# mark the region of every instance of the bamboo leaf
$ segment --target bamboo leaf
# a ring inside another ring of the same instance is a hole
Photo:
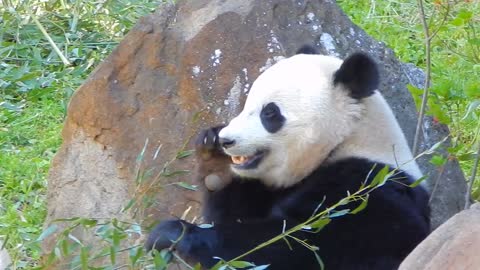
[[[388,165],[385,165],[375,176],[372,181],[371,184],[372,187],[375,187],[383,185],[386,181],[390,169]]]
[[[88,251],[87,247],[83,246],[82,246],[80,250],[80,257],[81,269],[84,270],[88,270],[88,260],[89,254],[88,256]]]
[[[366,208],[366,207],[368,203],[368,194],[366,197],[358,207],[351,211],[351,214],[356,214]]]
[[[229,266],[236,268],[242,268],[251,267],[255,266],[255,265],[249,262],[245,261],[234,261],[229,263]]]
[[[182,175],[190,173],[190,171],[188,170],[175,170],[177,171],[170,172],[166,171],[161,174],[164,177],[171,177],[179,175]]]
[[[49,236],[55,232],[58,228],[59,227],[55,224],[51,224],[47,229],[45,229],[37,239],[36,241],[42,241]]]
[[[268,268],[270,266],[268,265],[259,265],[261,266],[256,266],[248,270],[263,270]]]
[[[347,214],[350,212],[350,209],[342,209],[344,210],[336,211],[333,213],[329,215],[329,218],[339,217]]]
[[[185,189],[194,191],[198,190],[198,186],[189,184],[184,182],[177,182],[174,184],[180,187]]]
[[[310,224],[307,225],[313,229],[321,229],[331,222],[331,219],[327,218],[322,218],[318,220],[317,220]]]
[[[411,184],[410,183],[409,187],[413,188],[417,186],[424,181],[427,177],[428,176],[423,176],[417,180]]]
[[[321,270],[324,270],[325,268],[325,266],[322,260],[318,254],[318,253],[314,251],[315,257],[318,263]]]
[[[183,150],[185,151],[181,151],[177,153],[176,158],[177,159],[182,159],[187,157],[191,155],[196,151],[193,150]]]

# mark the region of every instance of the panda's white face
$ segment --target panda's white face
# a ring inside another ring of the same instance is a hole
[[[351,97],[344,85],[334,83],[334,74],[342,64],[341,60],[333,57],[317,55],[308,55],[300,54],[280,61],[260,75],[253,84],[242,112],[229,123],[219,134],[220,139],[223,143],[225,152],[232,157],[232,170],[240,176],[259,179],[269,185],[279,187],[287,187],[296,183],[308,175],[323,161],[327,158],[331,151],[351,133],[362,114],[363,106],[359,100]]]

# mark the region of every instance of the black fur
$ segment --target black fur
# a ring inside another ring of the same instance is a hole
[[[312,46],[310,45],[304,45],[299,49],[297,50],[296,54],[318,54],[317,50]]]
[[[263,107],[261,112],[260,113],[261,122],[265,129],[270,133],[274,133],[278,131],[282,128],[284,124],[286,119],[285,118],[281,113],[280,109],[274,102],[270,102],[272,103],[269,103]]]
[[[284,226],[288,229],[308,219],[319,205],[324,200],[320,211],[346,197],[348,191],[352,193],[358,190],[364,181],[370,181],[384,165],[358,158],[350,158],[329,165],[321,166],[295,186],[285,189],[274,189],[267,187],[257,180],[234,178],[233,182],[220,191],[212,192],[207,194],[205,217],[216,225],[211,228],[201,228],[187,222],[176,220],[163,222],[152,231],[146,245],[148,249],[161,249],[169,247],[172,241],[179,240],[175,248],[180,254],[207,267],[214,265],[217,261],[214,257],[230,260],[281,233]],[[351,269],[380,270],[397,269],[400,263],[411,250],[428,235],[430,229],[428,199],[426,191],[422,187],[410,188],[405,185],[413,181],[404,171],[394,175],[395,181],[390,181],[370,194],[367,208],[358,213],[334,218],[324,229],[317,233],[301,231],[293,235],[319,248],[317,252],[327,269]],[[270,264],[269,269],[275,270],[310,269],[320,269],[314,253],[292,239],[287,239],[293,249],[292,251],[283,239],[241,259],[259,264]],[[343,206],[343,209],[355,209],[358,205],[357,201]]]
[[[376,63],[366,55],[362,53],[356,53],[346,58],[338,71],[337,70],[334,76],[334,83],[335,85],[340,83],[346,86],[349,91],[351,97],[358,99],[364,98],[372,95],[379,85],[379,74]]]

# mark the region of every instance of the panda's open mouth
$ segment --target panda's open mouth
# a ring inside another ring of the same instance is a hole
[[[256,169],[266,154],[268,152],[264,150],[262,151],[257,151],[254,155],[250,156],[231,156],[232,164],[233,162],[233,167],[237,169]]]

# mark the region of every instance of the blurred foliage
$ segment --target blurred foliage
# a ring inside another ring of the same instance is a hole
[[[75,89],[82,83],[95,66],[108,55],[139,17],[152,12],[159,3],[159,0],[129,1],[116,0],[106,1],[98,1],[36,0],[32,1],[12,0],[0,0],[0,7],[0,239],[3,238],[14,262],[13,268],[29,268],[37,264],[40,254],[39,242],[33,241],[40,235],[46,212],[46,178],[50,163],[61,142],[60,133],[68,102]],[[71,64],[65,66],[47,39],[48,35]],[[43,34],[35,20],[46,30]]]
[[[427,111],[427,115],[433,116],[434,122],[447,124],[451,132],[452,144],[448,157],[434,156],[430,162],[439,166],[443,165],[447,159],[458,159],[466,176],[470,175],[479,139],[480,125],[479,112],[480,96],[480,1],[459,1],[435,0],[424,2],[430,33],[438,32],[431,42],[432,78]],[[425,69],[425,40],[418,10],[417,1],[398,0],[378,1],[367,0],[351,1],[343,0],[337,1],[354,22],[375,38],[384,42],[391,48],[402,61],[413,63],[420,67]],[[418,107],[421,102],[421,97],[423,90],[410,85],[409,89]],[[474,186],[473,196],[476,200],[480,200],[480,184],[478,180]]]

